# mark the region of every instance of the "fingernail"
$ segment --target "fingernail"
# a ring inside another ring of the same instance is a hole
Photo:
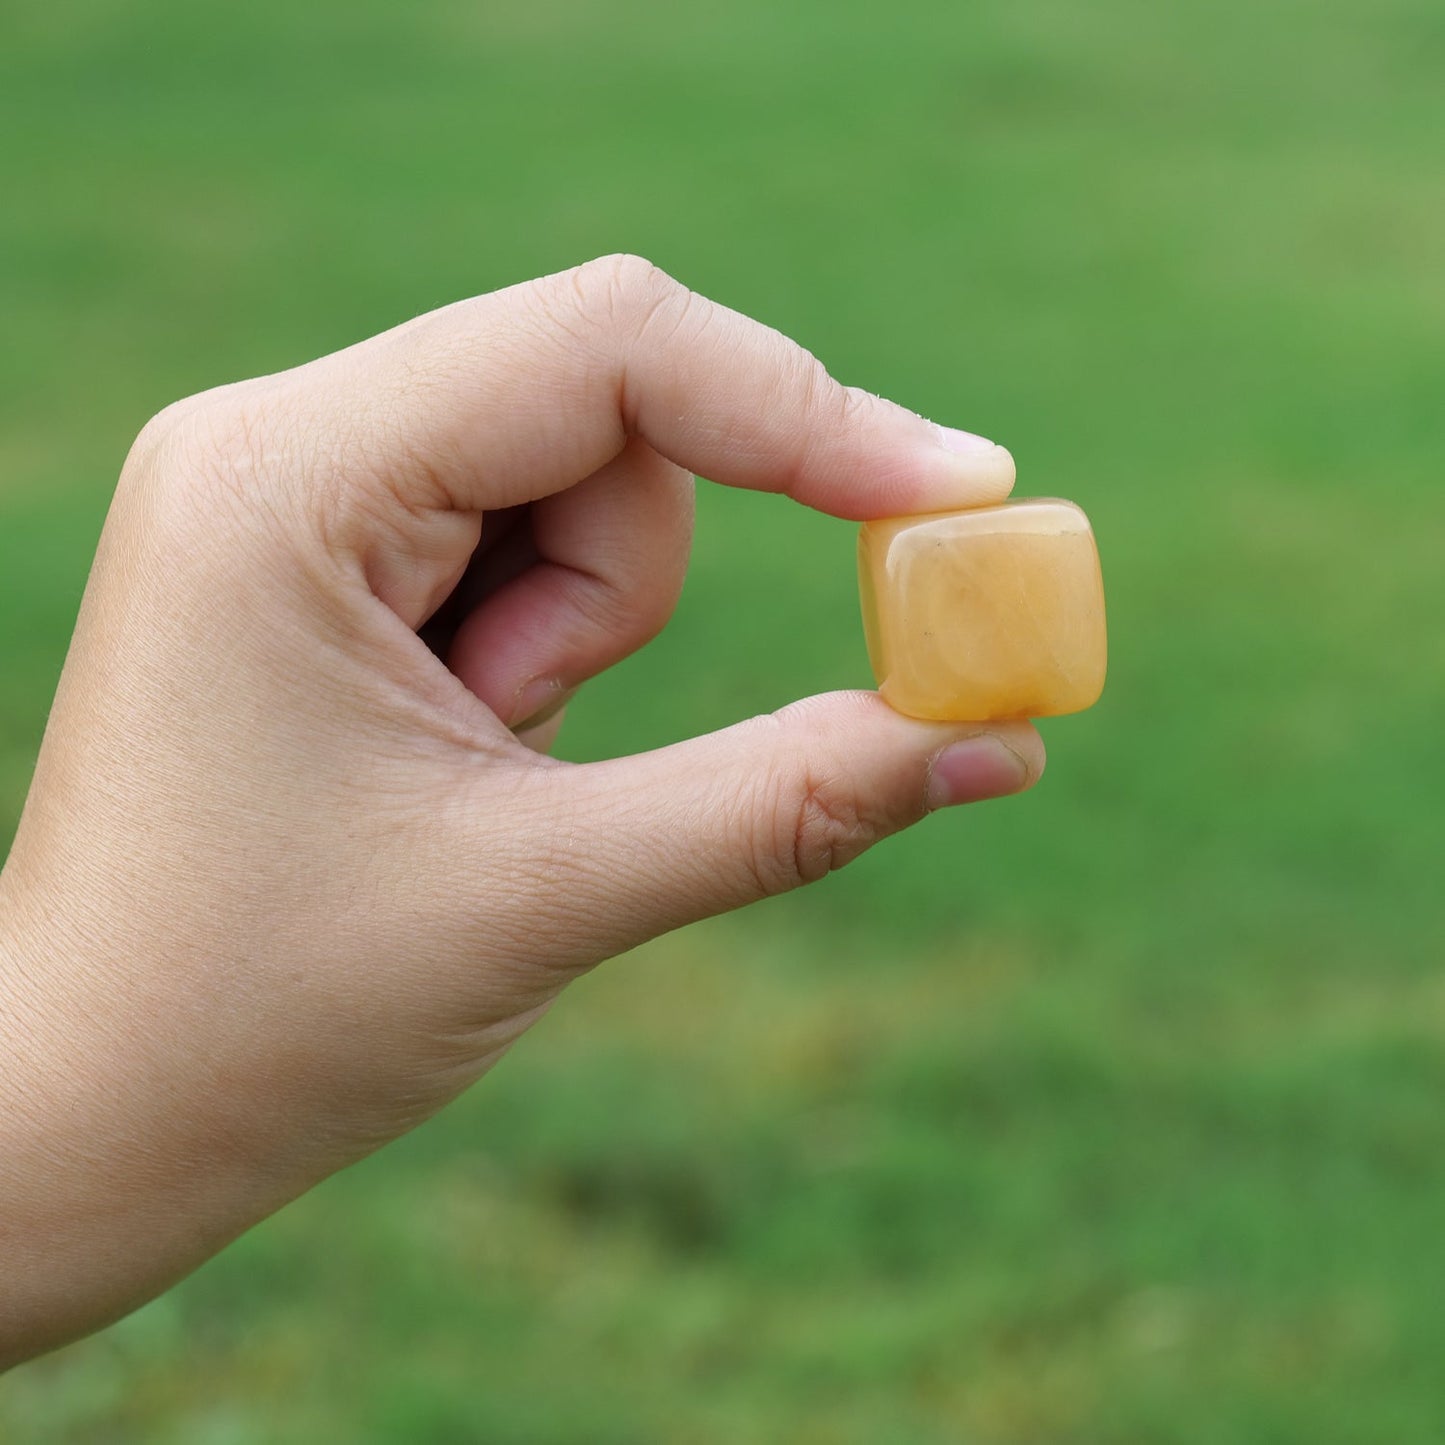
[[[523,684],[514,696],[507,724],[513,730],[526,726],[535,726],[545,721],[569,700],[570,693],[557,678],[534,678]]]
[[[931,811],[943,807],[1009,795],[1021,791],[1030,782],[1030,769],[1025,760],[994,734],[980,734],[949,745],[935,758],[930,773],[926,797],[927,808]]]
[[[990,439],[967,431],[948,428],[935,424],[940,445],[947,451],[955,453],[978,453],[994,449],[999,445]]]

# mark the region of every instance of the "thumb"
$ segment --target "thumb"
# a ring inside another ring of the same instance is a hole
[[[904,718],[871,692],[843,692],[816,696],[715,733],[646,754],[565,770],[554,776],[582,791],[567,798],[574,839],[605,878],[606,897],[584,888],[590,925],[610,930],[609,952],[625,948],[675,927],[810,883],[845,865],[879,840],[913,824],[937,808],[1020,792],[1036,782],[1046,762],[1042,740],[1029,722],[937,723]]]

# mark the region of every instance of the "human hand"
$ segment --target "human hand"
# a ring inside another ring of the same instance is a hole
[[[636,258],[614,258],[459,304],[292,371],[217,389],[171,407],[145,429],[126,464],[104,533],[19,833],[0,883],[0,1153],[10,1177],[0,1204],[0,1363],[50,1346],[131,1309],[293,1196],[421,1121],[475,1080],[579,972],[658,933],[820,877],[936,806],[1018,791],[1042,772],[1042,745],[1028,723],[927,724],[897,716],[872,693],[834,693],[653,753],[581,766],[542,753],[571,691],[651,638],[672,612],[692,530],[692,471],[855,519],[999,501],[1013,485],[1009,453],[832,381],[813,359],[779,334],[695,296]]]

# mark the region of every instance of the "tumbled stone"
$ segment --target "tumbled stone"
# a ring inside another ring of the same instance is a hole
[[[863,524],[859,540],[860,591],[868,654],[882,697],[899,712],[925,719],[985,721],[1066,714],[1090,707],[1102,692],[1106,666],[1106,637],[1102,580],[1096,544],[1086,515],[1072,502],[1053,499],[1025,499],[963,511],[884,519]]]

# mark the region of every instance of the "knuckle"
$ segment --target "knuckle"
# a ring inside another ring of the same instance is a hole
[[[150,479],[164,472],[192,447],[200,412],[205,408],[206,398],[203,394],[172,402],[148,420],[133,442],[123,470],[123,480]]]
[[[796,394],[800,411],[810,418],[822,411],[838,387],[820,360],[811,352],[800,346],[789,353],[792,388]]]
[[[870,419],[878,405],[876,397],[858,387],[843,385],[830,379],[833,390],[833,400],[836,411],[836,420],[841,430],[851,428]]]
[[[607,309],[623,312],[640,301],[648,301],[671,284],[671,279],[654,263],[642,256],[630,253],[616,253],[595,259],[578,268],[574,274],[576,283],[585,299],[602,303]]]
[[[873,832],[860,812],[856,796],[848,785],[835,777],[813,777],[808,780],[801,800],[796,807],[793,834],[794,867],[799,878],[805,882],[815,881],[844,866],[864,851],[873,839]]]
[[[259,446],[257,420],[239,387],[227,387],[193,396],[171,404],[153,417],[140,432],[127,461],[127,470],[175,478],[200,476],[228,479],[254,468]]]
[[[587,263],[573,273],[574,286],[584,311],[614,334],[633,340],[650,331],[661,318],[668,317],[674,330],[681,323],[691,306],[691,293],[655,263],[632,253],[617,253]]]
[[[223,518],[233,522],[232,532],[277,520],[288,530],[292,524],[281,479],[288,475],[292,441],[263,396],[249,383],[237,383],[192,396],[167,406],[142,427],[122,470],[121,491],[157,526],[189,535],[200,529],[213,534]]]
[[[575,572],[558,574],[556,580],[574,623],[573,630],[583,645],[595,647],[598,641],[605,639],[608,645],[619,650],[639,646],[651,637],[643,635],[646,622],[648,598],[641,588],[630,585],[627,578]]]
[[[840,774],[811,767],[787,777],[775,776],[769,785],[773,797],[761,813],[765,823],[755,840],[755,871],[761,891],[773,895],[818,880],[845,866],[869,847],[879,833],[860,806],[856,790]]]
[[[810,420],[826,418],[831,421],[838,404],[838,394],[843,388],[828,374],[828,369],[810,350],[795,343],[788,349],[788,373],[783,379],[798,401],[799,412]]]
[[[817,448],[823,440],[836,436],[839,430],[846,430],[856,419],[858,403],[852,390],[837,383],[819,358],[799,346],[789,355],[780,390],[794,399],[800,423],[796,429],[796,438],[790,453],[779,465],[779,485],[790,491],[796,489],[813,464]]]
[[[593,341],[616,370],[618,411],[629,430],[637,430],[643,399],[638,387],[636,363],[640,353],[674,350],[680,339],[694,343],[716,317],[716,310],[652,262],[634,254],[620,253],[588,262],[571,273],[575,304]],[[674,383],[654,376],[653,387],[667,392]]]

